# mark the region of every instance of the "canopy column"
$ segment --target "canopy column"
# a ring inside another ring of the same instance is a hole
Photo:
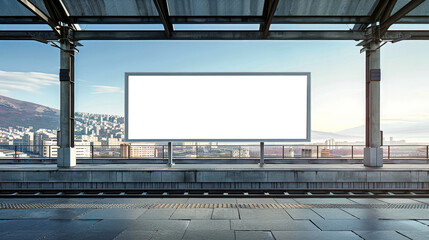
[[[365,139],[364,160],[364,165],[371,167],[381,167],[383,164],[383,151],[381,147],[380,124],[380,82],[381,78],[380,61],[380,41],[375,39],[376,40],[370,42],[366,47],[366,83],[365,87],[366,93],[365,97],[366,107]]]
[[[60,41],[60,72],[59,76],[60,84],[60,130],[59,139],[57,139],[59,145],[57,163],[58,167],[67,168],[76,166],[76,152],[74,146],[74,73],[74,47],[68,37],[71,30],[65,27],[63,37]]]

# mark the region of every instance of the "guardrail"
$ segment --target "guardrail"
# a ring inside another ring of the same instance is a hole
[[[363,159],[364,145],[264,145],[264,158],[269,159],[355,159]],[[166,159],[168,156],[168,150],[167,145],[123,144],[121,145],[76,145],[76,154],[78,159],[107,159],[111,158],[128,159]],[[260,158],[260,145],[173,145],[173,155],[175,159],[255,159]],[[24,159],[28,158],[47,159],[56,159],[58,146],[50,145],[0,145],[0,159]],[[385,159],[429,159],[429,145],[387,145],[382,147]]]

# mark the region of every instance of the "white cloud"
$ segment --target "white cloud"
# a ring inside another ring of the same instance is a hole
[[[9,72],[0,70],[0,85],[1,93],[9,93],[13,91],[22,91],[41,94],[40,89],[47,86],[58,85],[59,83],[58,75],[38,72]]]
[[[94,90],[92,93],[95,94],[114,93],[118,93],[117,92],[123,93],[123,90],[119,87],[112,86],[100,85],[96,85],[92,86]]]

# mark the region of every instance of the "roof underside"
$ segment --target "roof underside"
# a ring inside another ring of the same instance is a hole
[[[365,30],[370,24],[379,23],[377,12],[383,13],[380,9],[388,9],[389,3],[393,7],[386,13],[388,18],[402,15],[392,23],[414,23],[429,24],[429,1],[421,0],[419,4],[408,10],[411,0],[266,0],[47,0],[0,0],[0,24],[46,24],[46,18],[52,19],[54,23],[64,23],[64,19],[57,19],[58,15],[52,13],[52,8],[44,4],[48,2],[61,6],[66,14],[66,24],[119,24],[163,24],[167,33],[165,38],[175,37],[174,25],[179,24],[260,24],[261,38],[269,39],[277,33],[269,29],[272,24],[349,24],[358,26],[352,30]],[[27,6],[34,6],[42,13],[38,15]],[[39,16],[45,14],[45,19]],[[84,30],[74,29],[78,32]]]

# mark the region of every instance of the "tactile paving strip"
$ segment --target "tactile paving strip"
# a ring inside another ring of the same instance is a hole
[[[99,203],[0,203],[0,209],[69,209],[73,208],[94,209],[123,208],[123,209],[132,208],[151,208],[155,209],[162,208],[187,208],[191,209],[200,208],[236,208],[259,209],[294,209],[317,208],[355,208],[400,209],[429,209],[429,204],[352,204],[283,204],[279,203],[267,204],[228,204],[216,203],[218,204],[202,203],[195,203],[191,204],[181,203],[127,203],[121,204]]]

